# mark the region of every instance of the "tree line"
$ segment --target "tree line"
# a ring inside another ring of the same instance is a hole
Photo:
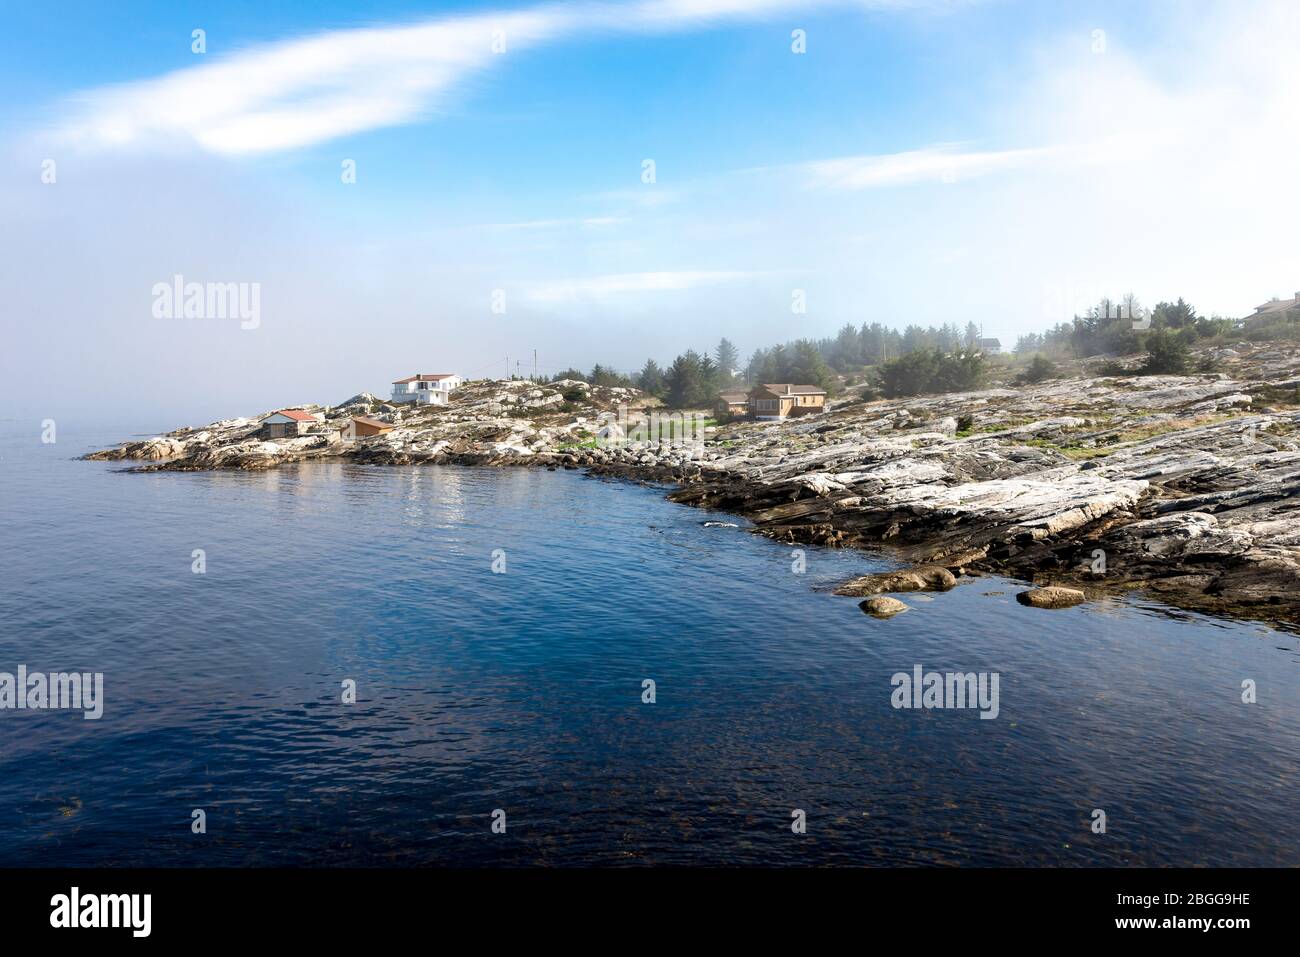
[[[577,379],[600,385],[632,387],[658,397],[671,407],[712,406],[721,391],[745,390],[759,383],[815,384],[830,393],[863,375],[869,384],[867,391],[889,397],[980,389],[994,364],[980,346],[982,328],[974,322],[922,326],[912,323],[899,330],[876,323],[846,324],[833,336],[820,339],[800,339],[756,350],[742,367],[736,346],[724,337],[712,351],[687,349],[664,368],[649,358],[639,372],[628,375],[597,363],[588,374],[572,368],[556,374],[551,380]],[[1248,338],[1300,338],[1300,308],[1277,318],[1237,320],[1200,316],[1182,297],[1173,302],[1161,302],[1148,312],[1131,294],[1118,301],[1104,298],[1084,313],[1043,331],[1019,336],[1013,351],[1027,363],[1017,381],[1038,382],[1055,375],[1055,360],[1107,355],[1147,354],[1140,371],[1148,373],[1180,373],[1191,369],[1190,348],[1200,340],[1243,334]]]

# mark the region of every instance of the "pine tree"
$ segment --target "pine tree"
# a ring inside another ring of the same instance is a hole
[[[780,381],[805,385],[814,384],[830,393],[835,383],[835,377],[821,353],[814,343],[808,340],[800,340],[794,344],[794,349],[789,361],[789,365]]]
[[[693,350],[689,350],[675,359],[666,376],[667,394],[667,405],[676,408],[685,408],[699,403],[702,392],[700,356]]]
[[[705,353],[700,360],[699,392],[693,398],[691,404],[711,404],[721,387],[721,380],[720,369],[711,356]]]
[[[645,393],[662,398],[665,388],[664,373],[653,359],[648,359],[637,377],[636,383],[638,388]]]
[[[732,377],[732,373],[739,367],[739,355],[737,349],[725,336],[719,343],[715,355],[717,368],[722,379],[727,381]]]
[[[1145,344],[1148,354],[1141,370],[1146,374],[1177,374],[1185,372],[1189,363],[1189,353],[1186,345],[1177,335],[1165,329],[1156,329],[1147,336]]]

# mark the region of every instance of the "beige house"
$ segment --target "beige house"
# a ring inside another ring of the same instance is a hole
[[[715,409],[717,414],[725,416],[736,416],[748,414],[748,393],[743,390],[735,390],[733,391],[724,391],[720,393]]]
[[[748,410],[756,419],[777,420],[795,416],[819,413],[824,410],[827,393],[815,385],[785,384],[764,384],[757,386],[748,393]]]
[[[1256,307],[1254,315],[1256,316],[1275,313],[1284,313],[1293,308],[1300,307],[1300,292],[1297,292],[1294,299],[1281,299],[1275,298],[1267,302]]]

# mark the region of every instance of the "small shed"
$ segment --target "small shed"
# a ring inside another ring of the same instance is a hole
[[[354,416],[343,426],[342,433],[343,441],[354,441],[358,438],[362,438],[386,433],[396,428],[396,424],[365,416]]]
[[[321,416],[298,409],[284,409],[271,414],[262,420],[262,436],[269,439],[292,437],[297,437],[306,431],[308,427],[321,421]]]

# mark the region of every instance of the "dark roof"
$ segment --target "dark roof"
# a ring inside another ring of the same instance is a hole
[[[791,384],[787,383],[777,384],[765,383],[758,387],[776,395],[825,395],[826,391],[814,385]]]
[[[1300,305],[1300,294],[1294,299],[1275,299],[1256,307],[1256,313],[1267,312],[1284,311]]]
[[[394,423],[387,422],[369,417],[365,416],[353,416],[352,421],[356,423],[387,429],[392,429],[396,427]]]
[[[746,401],[748,397],[748,393],[743,390],[733,390],[729,391],[724,391],[719,394],[719,400],[730,403],[742,403]]]

